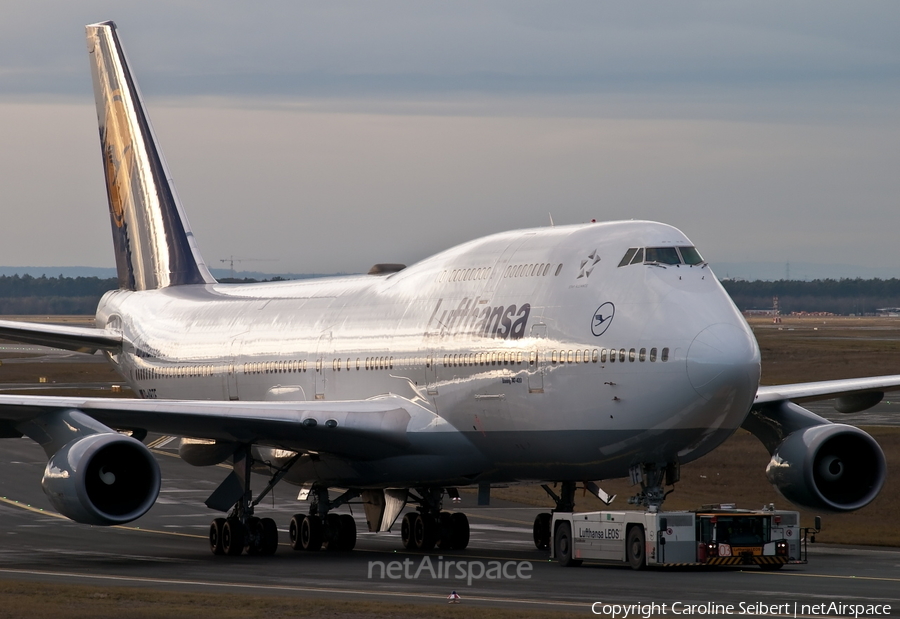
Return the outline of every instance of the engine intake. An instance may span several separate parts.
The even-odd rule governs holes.
[[[52,504],[60,513],[77,522],[94,525],[114,525],[126,523],[140,517],[152,507],[159,493],[161,478],[158,464],[148,449],[137,440],[117,433],[100,433],[72,440],[53,455],[47,465],[42,482],[43,489]]]
[[[842,424],[825,424],[794,431],[775,449],[766,470],[767,478],[785,498],[802,507],[835,512],[852,511],[863,507],[875,498],[883,486],[886,475],[886,465],[884,455],[880,447],[872,437],[858,428]]]

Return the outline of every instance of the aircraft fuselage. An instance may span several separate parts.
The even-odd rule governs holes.
[[[677,228],[649,222],[619,222],[555,227],[500,233],[457,246],[396,273],[246,285],[212,284],[107,293],[98,309],[98,326],[122,330],[129,345],[111,360],[140,397],[224,400],[360,400],[393,392],[431,409],[459,431],[467,442],[441,445],[441,434],[422,434],[422,444],[411,446],[427,457],[349,463],[324,454],[291,472],[290,482],[314,481],[351,487],[376,487],[389,478],[391,487],[428,483],[621,478],[635,463],[692,461],[720,444],[741,425],[751,405],[759,381],[759,351],[750,329],[705,263],[675,264],[649,261],[620,265],[629,248],[687,248],[693,245]],[[273,459],[292,444],[285,442],[266,452]]]

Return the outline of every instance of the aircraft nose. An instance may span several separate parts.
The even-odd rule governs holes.
[[[741,392],[754,393],[759,380],[759,352],[754,339],[748,328],[731,323],[718,323],[707,327],[698,334],[690,345],[687,356],[687,373],[691,384],[696,391],[707,400],[730,393]]]

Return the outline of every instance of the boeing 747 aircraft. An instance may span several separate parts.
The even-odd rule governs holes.
[[[760,388],[760,353],[752,332],[692,242],[676,227],[645,221],[598,223],[509,231],[468,242],[411,265],[375,265],[367,275],[244,285],[218,284],[201,258],[112,21],[86,27],[119,285],[100,300],[94,329],[0,321],[0,337],[105,355],[140,399],[0,395],[0,437],[29,437],[42,446],[49,460],[41,485],[56,510],[79,523],[113,526],[139,518],[155,503],[161,483],[157,462],[142,440],[149,431],[182,437],[180,457],[199,467],[228,462],[234,469],[205,502],[228,516],[210,524],[210,547],[216,554],[272,554],[279,540],[274,520],[254,517],[254,506],[280,481],[302,486],[310,505],[290,521],[290,542],[295,549],[352,549],[357,538],[353,518],[333,511],[350,500],[363,502],[370,531],[388,531],[408,503],[414,505],[400,525],[404,545],[424,550],[467,547],[470,529],[464,513],[442,511],[442,501],[462,487],[521,482],[558,483],[555,510],[573,511],[577,485],[601,494],[599,480],[630,476],[637,487],[632,503],[658,509],[682,465],[710,452],[742,426],[757,436],[772,454],[765,474],[783,496],[796,504],[820,510],[849,511],[866,505],[880,492],[886,473],[883,451],[865,431],[821,419],[797,403],[837,397],[839,411],[863,411],[900,386],[900,375]],[[549,513],[534,522],[538,548],[549,541]],[[269,484],[255,497],[249,484],[252,471],[267,476]]]

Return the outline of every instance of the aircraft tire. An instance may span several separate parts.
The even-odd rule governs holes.
[[[645,536],[643,527],[639,525],[635,525],[630,528],[627,533],[626,550],[629,565],[635,570],[643,570],[646,564],[646,549]]]
[[[454,539],[453,514],[446,511],[440,513],[438,521],[438,526],[437,547],[443,550],[449,550],[455,548]]]
[[[435,518],[430,514],[425,513],[420,515],[415,524],[414,531],[415,547],[419,550],[427,552],[433,550],[437,541],[438,533],[438,524]]]
[[[572,536],[571,526],[569,522],[564,521],[560,523],[556,531],[555,541],[554,539],[557,560],[560,566],[565,567],[575,567],[581,565],[582,561],[574,558],[574,548]]]
[[[251,517],[247,519],[245,528],[246,534],[246,549],[248,555],[256,555],[261,554],[262,540],[262,529],[259,518],[255,517]]]
[[[235,556],[241,555],[245,547],[246,537],[246,533],[244,525],[238,518],[229,518],[224,522],[222,540],[223,550],[226,555]]]
[[[214,555],[221,555],[225,554],[222,543],[223,530],[225,522],[225,518],[215,518],[210,525],[209,535],[210,549]]]
[[[415,525],[420,515],[416,512],[408,512],[404,517],[401,524],[401,540],[405,549],[415,549],[415,541],[414,537]]]
[[[302,524],[306,517],[304,514],[295,514],[292,518],[289,525],[289,538],[292,549],[296,551],[303,550],[301,535]]]
[[[468,545],[470,538],[470,531],[469,522],[466,514],[460,512],[456,512],[451,515],[453,541],[452,548],[459,550],[464,550]]]
[[[343,514],[340,516],[341,546],[340,550],[351,551],[354,549],[357,539],[357,532],[356,523],[352,516],[348,514]]]
[[[278,546],[279,536],[276,522],[270,518],[263,518],[260,522],[261,537],[260,554],[267,556],[273,555],[276,551]]]
[[[536,516],[533,527],[533,538],[536,549],[543,550],[549,549],[550,543],[550,528],[553,516],[549,513],[541,513]]]
[[[323,542],[323,525],[321,520],[318,516],[310,515],[305,518],[301,527],[301,544],[304,550],[309,551],[317,551],[321,549]]]

